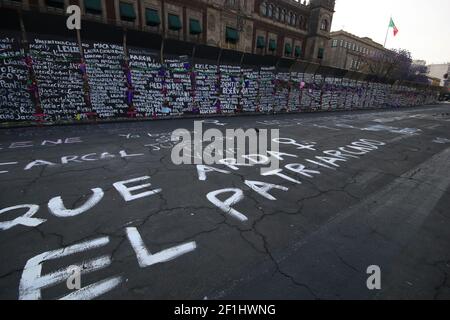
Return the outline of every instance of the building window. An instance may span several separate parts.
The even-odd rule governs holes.
[[[132,3],[124,2],[120,2],[119,7],[120,14],[121,20],[130,22],[134,22],[136,19],[136,15],[133,4]]]
[[[294,24],[293,22],[294,26],[296,26],[298,25],[298,17],[295,13],[294,16]]]
[[[279,20],[280,18],[280,8],[278,7],[276,7],[274,13],[274,19]]]
[[[270,18],[274,17],[273,16],[273,6],[274,5],[270,4],[269,3],[267,16]]]
[[[262,36],[258,36],[257,39],[256,47],[259,49],[264,49],[265,47],[265,38]]]
[[[273,52],[277,50],[276,49],[277,45],[275,40],[274,39],[270,39],[269,42],[269,51]]]
[[[168,28],[173,31],[178,31],[182,29],[182,26],[181,21],[178,15],[168,13]]]
[[[237,1],[235,0],[226,0],[225,4],[231,7],[233,7],[237,5]]]
[[[230,27],[226,27],[226,41],[234,44],[238,42],[239,40],[239,34],[237,30],[237,29]]]
[[[88,14],[97,15],[101,15],[102,13],[102,5],[101,0],[84,0],[84,2],[85,12]]]
[[[290,43],[286,43],[285,46],[285,55],[287,56],[291,56],[292,54],[292,47]]]
[[[292,25],[293,23],[293,13],[291,12],[290,11],[288,15],[288,19],[287,23]]]
[[[324,54],[325,50],[324,48],[319,48],[318,53],[318,59],[322,59],[324,58]]]
[[[154,27],[159,26],[161,22],[160,17],[157,10],[153,9],[146,8],[145,15],[146,13],[146,25],[149,26]]]
[[[338,40],[333,40],[332,43],[332,47],[337,47],[338,45]]]
[[[46,5],[50,7],[61,9],[64,9],[65,5],[65,1],[63,0],[46,0]]]
[[[340,47],[344,47],[343,46],[344,41],[342,40],[340,40]]]
[[[350,68],[354,70],[359,70],[361,65],[361,61],[355,60],[352,59],[351,66]]]
[[[190,34],[193,35],[198,35],[202,33],[202,28],[199,20],[195,19],[190,19],[189,22],[190,30]]]
[[[295,49],[294,53],[296,58],[299,58],[301,56],[302,50],[300,46],[296,46]]]
[[[286,21],[286,11],[284,8],[281,13],[280,21],[283,23],[287,22]]]
[[[261,15],[266,16],[267,16],[268,12],[267,11],[267,6],[266,2],[263,2],[260,6],[260,11]]]
[[[323,19],[321,25],[321,30],[326,31],[328,31],[328,21],[327,19]]]
[[[353,43],[352,48],[353,51],[357,50],[356,49],[356,45],[357,44]]]

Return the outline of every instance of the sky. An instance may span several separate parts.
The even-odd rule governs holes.
[[[413,59],[425,60],[429,64],[450,62],[450,0],[336,0],[335,12],[332,25],[332,31],[343,29],[360,37],[368,37],[381,44],[384,42],[391,14],[399,32],[394,38],[392,29],[390,29],[386,47],[407,49],[412,53]]]

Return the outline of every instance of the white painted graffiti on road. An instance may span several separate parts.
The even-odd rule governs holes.
[[[91,153],[82,155],[73,155],[63,156],[57,159],[38,159],[25,163],[23,169],[24,171],[28,171],[33,169],[37,167],[54,167],[77,164],[86,163],[109,160],[120,158],[123,159],[133,158],[145,156],[145,154],[141,153],[132,154],[125,150],[121,150],[116,154],[108,152],[95,153]],[[13,165],[20,165],[20,162],[7,162],[5,163],[0,163],[0,165],[8,166]],[[0,174],[5,174],[11,171],[0,171]]]
[[[46,147],[45,146],[53,147],[61,145],[74,144],[78,144],[83,142],[80,137],[72,137],[70,138],[63,138],[51,139],[43,140],[38,143],[36,143],[32,141],[26,141],[12,142],[8,144],[9,145],[2,147],[0,144],[0,150],[5,149],[15,149],[32,148],[38,146]]]
[[[83,204],[77,208],[69,209],[66,208],[60,195],[49,200],[48,205],[49,212],[54,216],[60,218],[65,218],[78,216],[92,209],[103,199],[104,193],[102,188],[96,188],[92,189],[93,195]],[[155,195],[163,191],[161,188],[151,190],[147,190],[152,186],[148,183],[137,185],[134,183],[150,180],[150,176],[143,176],[138,178],[117,182],[113,184],[114,188],[120,193],[125,202],[128,202]],[[0,230],[8,230],[17,226],[36,227],[48,221],[44,219],[39,219],[34,217],[40,209],[39,205],[33,204],[24,204],[8,207],[0,210],[0,215],[11,212],[27,209],[26,213],[10,221],[0,222]],[[135,192],[140,190],[144,190],[142,192],[138,193]]]
[[[333,150],[326,150],[312,159],[308,158],[304,159],[305,163],[290,163],[285,165],[283,169],[279,169],[272,171],[261,173],[262,178],[271,176],[280,178],[286,183],[297,185],[303,184],[300,178],[288,176],[288,173],[293,173],[302,178],[313,178],[321,173],[318,169],[307,168],[306,163],[313,164],[318,167],[336,170],[343,164],[352,159],[357,159],[385,145],[385,142],[368,139],[359,139],[359,140]],[[244,190],[237,188],[225,188],[209,192],[205,197],[221,211],[242,222],[248,221],[248,215],[238,211],[233,206],[244,200]],[[277,200],[275,196],[268,192],[272,190],[278,190],[286,192],[290,189],[285,186],[261,181],[245,180],[244,184],[251,190],[257,193],[262,197],[273,202]],[[207,181],[208,174],[230,174],[233,172],[214,167],[198,165],[197,168],[198,177],[200,181]],[[298,150],[309,152],[317,152],[315,144],[307,145],[297,143],[294,139],[280,138],[275,142],[286,145],[290,145]],[[269,156],[277,158],[284,162],[287,157],[292,158],[299,158],[294,154],[284,153],[268,154],[270,156],[264,155],[251,155],[255,160],[254,165],[267,163]],[[218,196],[230,194],[225,200],[220,200]],[[240,170],[237,166],[234,170]]]
[[[438,137],[434,139],[433,142],[439,144],[445,144],[450,143],[450,139],[439,137]]]
[[[28,260],[22,273],[19,288],[19,300],[37,300],[42,299],[42,290],[66,281],[70,276],[74,266],[81,271],[81,275],[101,270],[111,265],[113,261],[110,255],[103,255],[97,258],[90,259],[68,267],[59,269],[46,275],[42,275],[42,264],[47,261],[58,259],[106,246],[110,243],[109,237],[103,237],[87,241],[55,250],[45,252],[34,257]],[[181,256],[194,251],[197,247],[196,242],[191,242],[167,249],[152,255],[145,246],[139,232],[136,228],[126,228],[126,234],[131,246],[135,252],[140,267],[145,268],[157,264],[169,262]],[[88,285],[60,298],[60,300],[88,300],[96,298],[118,287],[123,281],[123,277],[118,275]]]

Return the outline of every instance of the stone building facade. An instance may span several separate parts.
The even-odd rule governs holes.
[[[160,34],[165,38],[170,38],[217,47],[264,55],[272,55],[292,59],[301,59],[320,63],[326,59],[335,4],[334,0],[262,0],[1,0],[0,5],[57,14],[65,14],[65,8],[70,5],[79,5],[82,11],[83,19],[101,22],[123,27]]]
[[[450,89],[450,81],[449,77],[450,69],[450,63],[447,63],[443,64],[431,64],[427,66],[428,71],[428,75],[433,78],[439,79],[439,86],[442,86]]]
[[[342,30],[329,33],[331,38],[327,43],[326,48],[327,54],[324,60],[324,64],[329,66],[348,70],[364,72],[368,72],[367,67],[367,62],[371,59],[376,59],[391,52],[378,43],[369,38],[365,37],[362,38]]]

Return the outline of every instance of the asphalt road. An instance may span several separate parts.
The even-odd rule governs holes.
[[[280,129],[280,137],[294,139],[298,144],[314,146],[309,149],[287,144],[280,145],[280,152],[287,153],[280,162],[283,175],[262,176],[258,165],[233,169],[224,165],[212,165],[217,170],[206,173],[206,180],[200,180],[196,165],[177,165],[172,164],[170,133],[177,128],[193,129],[193,120],[182,120],[18,129],[1,129],[0,137],[0,299],[56,299],[60,298],[141,299],[450,299],[450,105],[442,105],[398,110],[222,118],[202,124],[206,128],[227,129],[236,128]],[[230,205],[231,210],[223,210],[206,198],[209,193],[224,189],[243,190],[243,197]],[[81,291],[67,289],[68,266],[81,266]],[[367,267],[377,265],[381,272],[381,289],[369,290]],[[268,191],[271,199],[245,185],[249,181],[259,181],[279,186]],[[354,150],[339,161],[326,150]],[[295,173],[287,168],[294,163],[303,164],[309,171]],[[223,202],[234,193],[224,193],[216,197]],[[238,212],[247,219],[238,219],[232,212]]]

